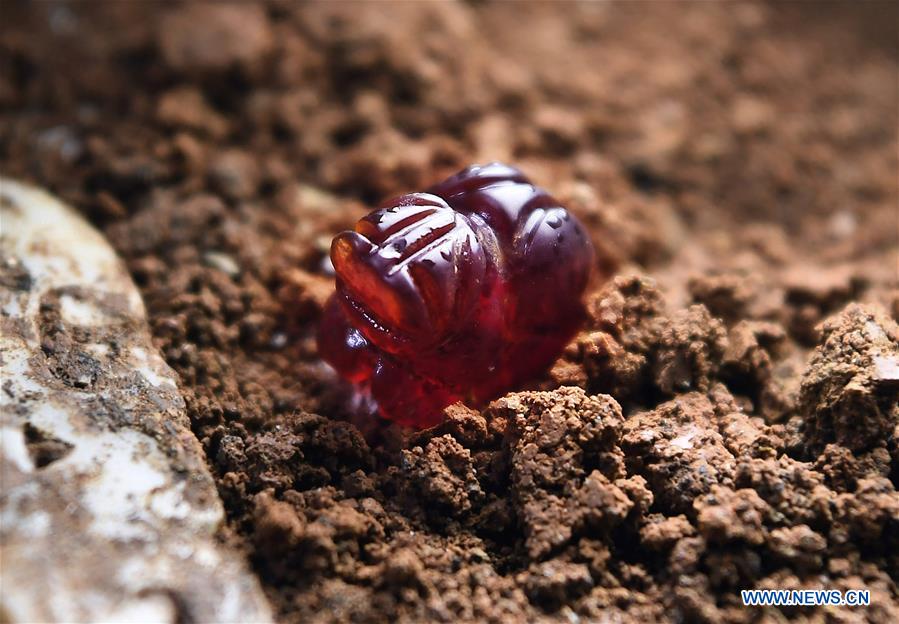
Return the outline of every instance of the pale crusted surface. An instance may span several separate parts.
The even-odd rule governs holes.
[[[2,516],[3,580],[0,608],[4,622],[63,621],[265,621],[271,617],[257,584],[235,553],[214,538],[224,514],[199,446],[190,430],[174,375],[151,344],[141,297],[106,241],[69,209],[42,192],[2,179],[0,185],[3,254],[0,268],[3,384],[0,398],[2,437]]]

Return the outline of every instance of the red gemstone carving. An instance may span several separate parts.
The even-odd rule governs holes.
[[[337,291],[328,303],[319,331],[319,353],[346,379],[375,401],[384,418],[420,429],[439,423],[443,408],[459,399],[477,406],[539,375],[554,361],[583,320],[582,296],[593,264],[593,249],[580,223],[544,190],[531,184],[519,170],[498,163],[466,169],[424,192],[398,197],[361,219],[352,231],[340,233],[332,242],[331,257],[337,276]]]

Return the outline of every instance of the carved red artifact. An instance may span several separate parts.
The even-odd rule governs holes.
[[[582,296],[593,264],[593,249],[580,223],[544,190],[531,184],[518,169],[495,163],[466,169],[424,192],[405,195],[388,202],[359,221],[354,230],[341,233],[332,242],[331,257],[337,276],[337,291],[328,302],[319,331],[320,355],[367,398],[374,400],[384,418],[420,429],[440,422],[443,408],[459,399],[471,405],[480,405],[539,375],[553,362],[577,330],[583,318]]]

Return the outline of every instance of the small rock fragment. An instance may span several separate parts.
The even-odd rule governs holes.
[[[192,432],[175,376],[154,348],[139,293],[106,240],[61,203],[38,190],[0,178],[3,256],[0,266],[0,352],[3,364],[4,392],[0,393],[2,512],[3,589],[0,604],[3,622],[70,621],[242,621],[267,622],[272,616],[258,584],[239,557],[215,538],[225,515],[198,441]]]

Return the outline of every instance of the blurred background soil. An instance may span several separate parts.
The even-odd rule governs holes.
[[[229,515],[222,537],[245,549],[282,621],[481,620],[755,621],[763,610],[739,606],[740,588],[869,588],[873,605],[865,609],[786,609],[768,616],[823,621],[899,621],[899,348],[898,3],[645,2],[614,3],[406,2],[322,3],[4,2],[0,42],[0,170],[47,187],[78,208],[111,239],[143,293],[157,345],[179,376],[195,432],[202,442]],[[386,196],[423,188],[464,165],[508,160],[546,187],[585,222],[599,252],[600,276],[587,298],[591,320],[546,377],[479,412],[455,405],[440,428],[417,434],[356,423],[341,402],[344,390],[316,355],[314,333],[321,307],[334,285],[325,260],[330,238]]]

